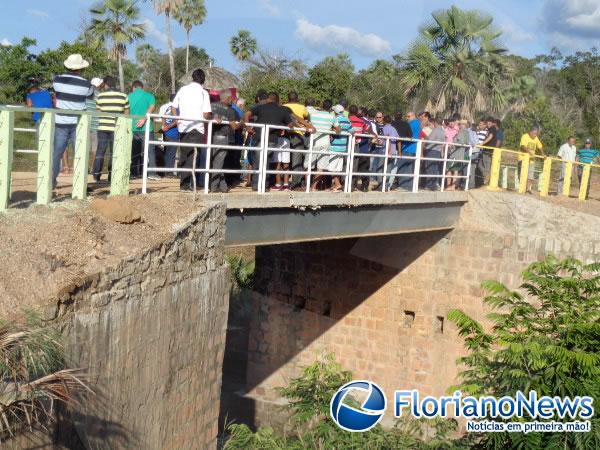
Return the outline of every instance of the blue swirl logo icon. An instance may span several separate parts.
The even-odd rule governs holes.
[[[379,386],[370,381],[362,380],[350,382],[341,387],[332,398],[330,405],[330,413],[333,420],[339,427],[347,431],[354,432],[364,432],[369,430],[379,423],[383,416],[386,408],[387,401],[384,393]],[[358,391],[366,398],[359,408],[350,405],[343,400],[354,391]]]

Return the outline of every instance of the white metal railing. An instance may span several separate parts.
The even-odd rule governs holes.
[[[412,192],[419,192],[422,179],[437,179],[440,191],[444,192],[447,179],[464,180],[463,190],[468,190],[468,182],[471,172],[472,146],[452,143],[355,133],[337,133],[333,131],[318,131],[311,133],[305,129],[245,122],[244,127],[249,127],[260,133],[260,141],[254,146],[224,145],[213,142],[213,126],[218,125],[231,125],[226,121],[220,121],[154,114],[148,114],[146,124],[153,120],[165,118],[188,121],[205,124],[204,142],[200,143],[177,142],[170,144],[178,147],[194,149],[192,167],[148,167],[150,145],[163,145],[162,141],[150,140],[149,126],[145,126],[145,141],[143,159],[143,167],[142,194],[148,193],[148,173],[190,173],[194,191],[196,191],[196,174],[204,175],[203,190],[207,195],[210,191],[210,174],[237,174],[258,176],[257,191],[263,195],[267,190],[267,180],[270,175],[282,175],[306,177],[306,192],[310,191],[313,176],[327,176],[344,177],[343,192],[352,192],[353,177],[381,178],[381,191],[386,192],[389,179],[412,178]],[[254,159],[259,165],[250,169],[227,169],[211,167],[212,153],[213,149],[247,152],[251,151],[259,153]],[[271,146],[269,136],[274,131],[278,133],[302,132],[308,134],[308,149],[279,148]],[[269,156],[276,152],[290,152],[290,161],[293,154],[302,154],[309,160],[302,166],[302,170],[293,170],[291,167],[285,170],[278,170],[269,166]],[[323,135],[347,137],[345,152],[315,150],[315,137]],[[313,161],[320,155],[342,157],[345,161],[341,171],[328,171],[313,169]],[[363,153],[356,152],[357,138],[375,140],[383,142],[383,154],[373,152]],[[391,145],[415,143],[415,155],[398,154],[390,151]],[[394,169],[399,161],[414,161],[413,173],[399,173],[390,171],[390,160]],[[370,158],[370,172],[354,172],[354,158]],[[435,173],[422,173],[422,162],[437,162],[439,166]],[[449,158],[449,152],[458,147],[465,147],[465,159]],[[450,175],[447,169],[449,163],[460,165],[464,167],[457,175]],[[383,158],[383,168],[381,172],[372,172],[373,162]],[[200,167],[196,166],[198,149],[207,149]],[[440,152],[440,158],[427,156],[427,150],[436,150]]]

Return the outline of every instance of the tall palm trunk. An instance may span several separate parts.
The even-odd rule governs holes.
[[[121,52],[118,52],[117,55],[118,68],[119,80],[120,88],[121,92],[125,93],[124,73],[122,61],[123,56],[122,56]]]
[[[189,72],[189,64],[190,46],[190,31],[192,30],[186,30],[186,76]]]
[[[171,27],[170,16],[170,12],[165,10],[165,15],[166,25],[168,50],[169,58],[170,73],[171,81],[171,93],[175,94],[176,90],[175,67],[174,54],[172,32]]]

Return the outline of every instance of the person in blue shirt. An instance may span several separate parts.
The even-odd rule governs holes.
[[[170,102],[160,107],[159,113],[162,117],[162,123],[163,139],[165,143],[164,150],[165,168],[175,168],[176,158],[178,146],[172,144],[180,142],[180,137],[177,125],[177,121],[167,117],[171,115],[172,102],[174,98],[174,94],[171,93]]]
[[[50,109],[53,108],[53,100],[52,96],[49,91],[45,89],[41,89],[38,84],[34,84],[29,87],[27,96],[26,97],[26,103],[28,107],[33,108],[46,108]],[[36,125],[37,126],[41,118],[41,112],[35,112],[32,114],[32,118]]]
[[[345,109],[342,105],[338,104],[333,107],[334,116],[331,120],[331,125],[332,129],[336,134],[331,136],[330,147],[331,154],[327,171],[338,174],[332,176],[332,192],[339,192],[343,190],[340,173],[344,170],[345,155],[339,154],[349,152],[348,145],[348,134],[353,132],[352,124],[348,118],[344,115]]]
[[[600,152],[597,148],[592,148],[592,140],[589,138],[585,140],[584,147],[577,151],[577,161],[584,164],[592,164],[596,163],[600,157]],[[580,186],[582,181],[583,176],[583,172],[584,166],[578,165],[577,169]],[[586,199],[588,198],[591,184],[591,171],[589,176],[586,194]]]

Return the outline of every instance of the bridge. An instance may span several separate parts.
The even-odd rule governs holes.
[[[54,111],[45,111],[35,149],[15,146],[15,135],[28,132],[15,127],[15,114],[32,112],[26,109],[0,108],[0,208],[12,210],[0,224],[1,233],[27,222],[27,233],[14,233],[18,238],[0,240],[0,254],[19,254],[17,267],[4,267],[11,279],[6,282],[18,295],[11,310],[24,298],[35,298],[46,320],[64,329],[68,354],[81,367],[92,367],[99,374],[96,389],[111,399],[113,411],[105,411],[104,405],[86,404],[78,429],[91,442],[120,448],[179,448],[203,442],[215,446],[222,363],[227,377],[222,403],[257,424],[275,423],[282,418],[277,390],[323,352],[331,352],[357,377],[375,380],[390,391],[402,385],[433,395],[442,394],[456,378],[456,358],[464,354],[458,334],[446,320],[448,310],[459,306],[481,319],[487,312],[482,303],[481,281],[495,278],[516,289],[522,268],[550,253],[590,260],[599,258],[600,219],[520,194],[530,157],[526,154],[513,185],[506,175],[520,155],[509,149],[490,149],[493,163],[488,188],[471,191],[445,191],[446,170],[442,171],[437,191],[424,190],[419,180],[429,175],[419,169],[433,159],[443,167],[449,160],[447,143],[417,142],[410,192],[381,190],[367,193],[352,191],[353,165],[353,135],[345,154],[344,192],[269,192],[265,182],[274,172],[266,163],[271,149],[263,140],[258,147],[260,166],[243,172],[260,177],[258,192],[239,188],[225,194],[208,193],[206,182],[215,171],[209,164],[194,169],[206,183],[194,193],[178,193],[178,180],[149,180],[147,157],[142,179],[130,179],[131,117],[118,117],[111,184],[88,185],[89,143],[85,131],[90,116],[83,113],[75,146],[74,175],[61,177],[56,192],[51,189],[52,124]],[[228,270],[224,261],[225,247],[256,246],[256,287],[242,306],[228,303]],[[588,198],[588,180],[595,165],[581,165],[583,178],[579,186],[571,179],[557,183],[558,160],[547,158],[540,165],[539,196]],[[85,198],[109,195],[122,204],[146,205],[144,223],[116,224],[97,219]],[[35,162],[30,185],[25,188],[11,158],[26,149]],[[69,204],[72,208],[14,209],[15,187],[30,195],[31,201],[43,205]],[[43,241],[30,236],[46,232],[63,239],[48,250]],[[429,158],[422,150],[429,144],[442,146],[442,158]],[[233,325],[228,317],[238,308],[246,311]],[[124,430],[138,440],[119,445]],[[309,177],[317,174],[310,167],[294,174]],[[379,177],[399,177],[385,166]],[[81,233],[76,247],[62,248]],[[63,217],[66,224],[51,222],[50,217]],[[151,413],[140,413],[139,399]],[[210,157],[211,140],[202,146]],[[514,193],[497,193],[505,185]],[[388,165],[394,158],[379,157]],[[311,145],[304,155],[314,156]]]

